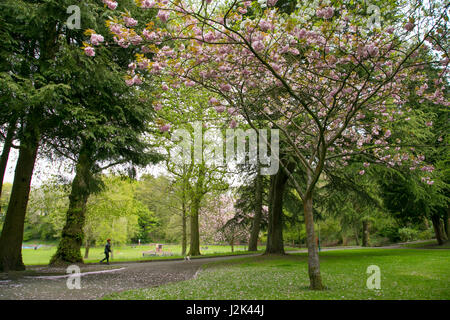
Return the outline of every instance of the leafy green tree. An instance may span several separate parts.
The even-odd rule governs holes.
[[[104,243],[107,238],[110,238],[115,245],[128,243],[140,233],[139,229],[140,225],[139,218],[146,217],[147,221],[153,224],[155,223],[155,216],[143,203],[136,198],[136,190],[139,182],[126,177],[114,176],[108,176],[103,178],[105,188],[100,192],[91,196],[87,204],[86,215],[86,222],[84,226],[85,241],[85,258],[88,258],[89,249],[92,244],[99,244]]]

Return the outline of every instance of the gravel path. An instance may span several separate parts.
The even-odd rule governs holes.
[[[68,275],[65,268],[29,267],[24,272],[0,273],[0,300],[83,300],[98,299],[110,293],[133,289],[156,286],[171,282],[181,281],[193,278],[202,265],[210,262],[243,257],[241,255],[231,257],[222,257],[193,259],[189,261],[162,261],[119,263],[112,263],[108,265],[91,264],[80,266],[81,277],[80,281],[81,289],[67,289]]]

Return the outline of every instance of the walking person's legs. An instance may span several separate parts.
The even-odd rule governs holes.
[[[105,252],[105,259],[104,257],[101,261],[100,259],[100,263],[101,263],[106,260],[108,265],[109,263],[109,253],[107,252]]]

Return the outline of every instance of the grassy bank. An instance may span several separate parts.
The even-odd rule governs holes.
[[[249,257],[236,260],[210,264],[194,279],[153,288],[128,291],[107,296],[106,299],[339,299],[450,299],[450,250],[382,249],[366,249],[362,250],[345,250],[320,252],[322,279],[328,290],[320,291],[312,291],[308,289],[307,254],[297,254],[286,256],[271,256]],[[369,265],[377,265],[381,271],[381,290],[368,290],[366,283],[369,276],[366,272]]]

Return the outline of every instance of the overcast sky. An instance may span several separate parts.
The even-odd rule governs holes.
[[[72,167],[71,162],[63,163],[59,161],[50,162],[49,160],[43,159],[38,158],[34,170],[31,184],[34,186],[38,186],[50,178],[55,175],[61,175],[68,178],[68,179],[72,180],[74,176],[73,170],[66,167]],[[12,148],[10,154],[4,180],[3,182],[13,183],[15,166],[17,161],[18,153],[17,149]],[[138,173],[138,178],[145,173],[150,173],[156,176],[161,174],[165,172],[165,171],[161,164],[157,166],[149,166],[148,168],[139,170]],[[3,146],[0,143],[0,149],[1,151]]]

